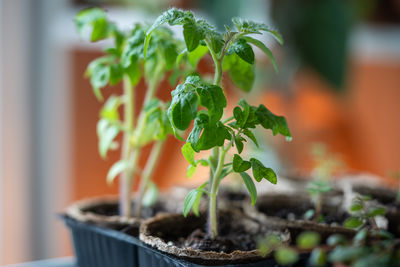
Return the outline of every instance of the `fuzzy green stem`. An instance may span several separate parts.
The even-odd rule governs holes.
[[[134,89],[131,83],[130,79],[128,75],[124,75],[123,80],[123,92],[125,101],[124,106],[124,122],[123,122],[125,130],[123,134],[122,146],[121,157],[124,160],[130,160],[132,152],[132,147],[130,144],[130,134],[133,130],[134,124]],[[132,180],[132,176],[135,171],[131,168],[127,168],[124,172],[121,173],[120,182],[120,214],[126,217],[130,217],[131,213],[131,200]]]
[[[219,86],[221,85],[222,75],[222,64],[223,58],[218,58],[215,52],[212,50],[210,42],[207,40],[205,41],[208,49],[211,55],[215,66],[214,81],[214,85],[218,85]]]
[[[217,207],[216,203],[218,190],[219,178],[221,174],[222,170],[224,166],[224,160],[227,150],[221,149],[221,152],[218,146],[212,149],[212,153],[210,157],[210,175],[209,179],[210,193],[209,207],[208,220],[208,231],[209,235],[214,238],[218,235]],[[209,40],[205,40],[208,49],[210,53],[213,60],[215,66],[214,81],[214,85],[221,86],[221,82],[223,73],[222,67],[223,55],[219,59],[217,55],[213,50],[211,44]]]
[[[143,198],[144,192],[147,187],[148,186],[152,176],[153,176],[154,170],[160,156],[165,140],[159,140],[153,145],[152,150],[146,164],[144,171],[143,171],[141,179],[137,196],[136,205],[136,211],[135,213],[136,217],[140,218],[141,217],[142,207],[141,203]]]
[[[231,146],[231,142],[226,148],[222,148],[219,154],[218,163],[217,167],[213,176],[212,180],[210,196],[209,209],[209,225],[208,234],[214,239],[217,235],[218,237],[217,206],[217,198],[221,174],[224,167],[226,154],[230,148]]]

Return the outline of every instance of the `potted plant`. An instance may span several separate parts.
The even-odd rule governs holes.
[[[148,27],[137,23],[131,29],[124,31],[118,28],[116,24],[108,20],[106,12],[102,9],[96,7],[83,10],[76,15],[75,23],[81,36],[89,35],[91,43],[106,40],[111,44],[104,51],[104,55],[92,61],[88,66],[85,74],[90,80],[94,93],[98,100],[104,102],[97,125],[97,133],[99,141],[99,150],[101,157],[105,158],[110,150],[120,148],[121,152],[120,160],[114,163],[107,174],[107,182],[112,183],[115,178],[119,176],[120,189],[119,200],[115,197],[104,197],[83,200],[73,204],[67,210],[65,218],[72,231],[79,266],[105,266],[132,265],[136,258],[134,248],[137,241],[133,238],[93,226],[91,224],[122,231],[132,236],[138,236],[138,228],[143,217],[153,216],[159,209],[164,210],[162,203],[155,208],[143,214],[142,210],[144,206],[148,207],[156,202],[158,191],[151,178],[167,136],[173,132],[166,111],[169,105],[156,97],[157,89],[168,73],[173,73],[171,80],[178,80],[186,73],[180,70],[180,65],[189,64],[184,71],[194,71],[198,62],[181,60],[177,64],[178,52],[184,44],[169,29],[161,27],[153,31],[153,39],[145,43],[145,32]],[[138,117],[135,116],[137,109],[137,85],[143,79],[146,86],[146,92]],[[104,99],[102,89],[108,85],[114,85],[123,83],[122,95],[115,92]],[[142,171],[138,165],[142,148],[147,145],[153,146]],[[138,190],[136,197],[132,199],[132,189],[138,181]],[[127,247],[121,246],[126,240],[131,240]],[[142,55],[145,48],[147,52],[146,58]],[[103,251],[98,244],[104,244]],[[123,140],[118,140],[121,134]]]
[[[261,49],[271,60],[276,69],[276,63],[270,50],[259,40],[251,36],[266,32],[272,35],[279,43],[283,42],[281,35],[263,24],[237,18],[233,18],[234,29],[226,26],[224,34],[217,32],[213,26],[201,19],[196,19],[192,12],[175,9],[170,9],[157,18],[146,34],[146,45],[152,40],[154,31],[163,24],[182,25],[187,52],[200,48],[210,54],[213,60],[215,69],[213,82],[208,82],[197,75],[188,76],[184,83],[179,84],[172,93],[172,102],[168,109],[168,114],[175,136],[179,139],[185,141],[180,135],[181,131],[186,131],[194,123],[183,147],[182,154],[190,165],[186,174],[190,177],[199,165],[206,166],[210,169],[209,179],[197,188],[190,191],[185,199],[183,214],[158,216],[148,220],[141,225],[140,240],[162,251],[199,263],[214,264],[251,262],[262,259],[256,248],[256,237],[269,231],[283,230],[277,225],[263,225],[237,211],[219,211],[217,206],[220,181],[232,173],[239,173],[250,194],[253,206],[258,198],[254,180],[258,182],[265,179],[273,184],[277,184],[277,176],[271,168],[266,167],[256,158],[245,159],[240,155],[247,139],[259,145],[253,129],[259,126],[272,131],[273,135],[279,134],[290,140],[291,135],[284,117],[275,115],[263,105],[251,106],[245,99],[241,99],[233,110],[233,116],[226,116],[227,100],[223,89],[222,78],[224,72],[228,72],[233,82],[246,93],[252,89],[254,78],[254,53],[251,44]],[[199,204],[203,195],[208,196],[209,204],[206,214],[199,210]],[[212,151],[208,158],[196,159],[195,154],[201,151]],[[157,256],[152,259],[160,265],[165,264],[164,258]],[[253,178],[246,172],[252,168]],[[235,150],[233,157],[227,153]],[[146,46],[143,52],[146,58]],[[192,210],[194,214],[188,214]]]

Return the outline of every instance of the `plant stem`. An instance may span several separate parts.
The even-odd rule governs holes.
[[[145,128],[146,120],[146,113],[143,108],[154,98],[158,84],[161,79],[162,69],[163,71],[164,65],[160,63],[156,68],[154,75],[151,80],[148,84],[148,88],[143,102],[143,106],[137,121],[137,126],[135,130],[136,140],[140,140],[142,135]],[[136,216],[140,217],[141,209],[141,202],[143,194],[144,189],[145,189],[148,182],[144,181],[140,180],[138,195],[136,205]],[[141,149],[141,147],[136,144],[135,152],[133,156],[132,161],[133,170],[136,168],[138,161]],[[154,169],[156,162],[151,164]],[[130,187],[132,187],[133,181],[131,181]],[[145,166],[148,167],[148,161]],[[130,180],[135,180],[134,178]],[[157,161],[157,158],[154,160]],[[150,160],[151,158],[147,159]]]
[[[318,222],[320,216],[322,211],[322,194],[320,193],[318,193],[317,197],[316,195],[315,204],[315,212],[313,220],[314,222]]]
[[[223,169],[224,165],[224,161],[226,153],[229,149],[230,145],[226,151],[223,147],[220,152],[219,146],[212,149],[212,153],[210,157],[210,175],[209,179],[210,193],[209,207],[208,220],[208,234],[214,239],[218,234],[217,208],[216,201],[218,192],[219,178]],[[209,40],[205,40],[206,44],[211,55],[215,66],[214,81],[214,85],[221,86],[222,74],[223,76],[222,66],[224,51],[222,51],[220,59],[213,50]]]
[[[144,192],[148,185],[154,172],[155,167],[157,163],[163,147],[165,140],[159,140],[154,144],[152,148],[151,153],[146,163],[146,165],[144,171],[143,171],[140,183],[136,201],[136,209],[135,216],[139,218],[141,217],[142,207],[141,203],[143,198]]]
[[[225,124],[229,122],[234,119],[234,116],[230,116],[232,117],[229,117],[222,121],[223,124]]]
[[[215,66],[214,81],[214,85],[218,85],[219,86],[221,85],[222,73],[222,64],[223,58],[218,58],[215,52],[212,50],[210,42],[207,40],[206,39],[206,44],[211,55]]]
[[[133,130],[134,124],[134,90],[131,83],[130,79],[128,75],[124,75],[123,80],[123,92],[125,101],[124,106],[124,123],[125,130],[123,133],[121,157],[124,160],[129,160],[131,157],[131,153],[132,147],[130,143],[130,135]],[[126,217],[130,217],[131,211],[131,201],[132,179],[132,174],[134,173],[132,168],[128,168],[121,173],[120,180],[120,214]]]
[[[208,234],[214,239],[217,235],[218,237],[217,206],[217,198],[221,174],[224,167],[225,162],[224,164],[226,154],[230,148],[231,147],[230,143],[227,148],[222,148],[219,154],[218,160],[218,164],[213,176],[212,180],[210,196],[209,209],[209,225]]]

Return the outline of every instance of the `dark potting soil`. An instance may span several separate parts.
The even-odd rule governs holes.
[[[115,216],[119,215],[119,205],[116,203],[101,203],[101,204],[83,209],[81,210],[84,212],[91,212],[99,215],[108,216]],[[133,226],[127,223],[115,222],[116,223],[107,222],[101,223],[97,222],[92,224],[104,227],[123,232],[134,237],[138,237],[139,233],[139,229],[137,226]],[[161,203],[157,203],[151,207],[144,207],[142,210],[142,218],[146,219],[155,216],[159,212],[165,211],[165,210]],[[132,210],[134,211],[136,206],[132,202]]]
[[[205,225],[197,228],[185,237],[180,238],[174,242],[177,247],[188,247],[205,251],[210,251],[230,253],[236,250],[247,251],[256,249],[256,242],[258,237],[263,234],[260,226],[251,233],[247,232],[240,219],[234,217],[229,213],[219,217],[219,237],[213,238],[205,232]]]
[[[88,212],[92,212],[96,214],[107,216],[115,216],[119,215],[119,205],[116,203],[103,203],[98,205],[84,209],[81,211]],[[142,210],[142,218],[146,219],[152,217],[157,213],[165,210],[161,203],[157,203],[151,207],[144,207]],[[132,203],[132,211],[134,211],[135,207],[134,203]]]
[[[279,199],[278,202],[268,203],[262,203],[258,205],[258,210],[268,216],[274,217],[278,217],[283,219],[292,220],[304,220],[306,212],[313,209],[314,207],[311,201],[300,201],[297,203],[279,203]],[[334,207],[324,206],[322,212],[323,222],[329,224],[342,224],[349,216],[346,212]]]

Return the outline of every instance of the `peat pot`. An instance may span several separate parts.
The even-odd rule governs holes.
[[[237,211],[224,211],[219,213],[220,235],[216,240],[209,239],[202,229],[206,229],[206,220],[204,214],[199,217],[192,215],[185,217],[180,214],[164,214],[147,220],[142,223],[140,230],[140,240],[146,245],[139,250],[139,265],[148,267],[169,266],[183,266],[187,267],[208,266],[229,266],[258,267],[279,266],[272,257],[263,258],[256,249],[256,238],[261,235],[265,235],[273,233],[280,235],[282,239],[286,243],[290,242],[290,234],[282,225],[271,223],[267,228],[252,218],[248,217],[236,210]],[[292,266],[306,266],[307,259],[301,256],[299,262]],[[238,245],[243,247],[246,249],[238,249]]]

